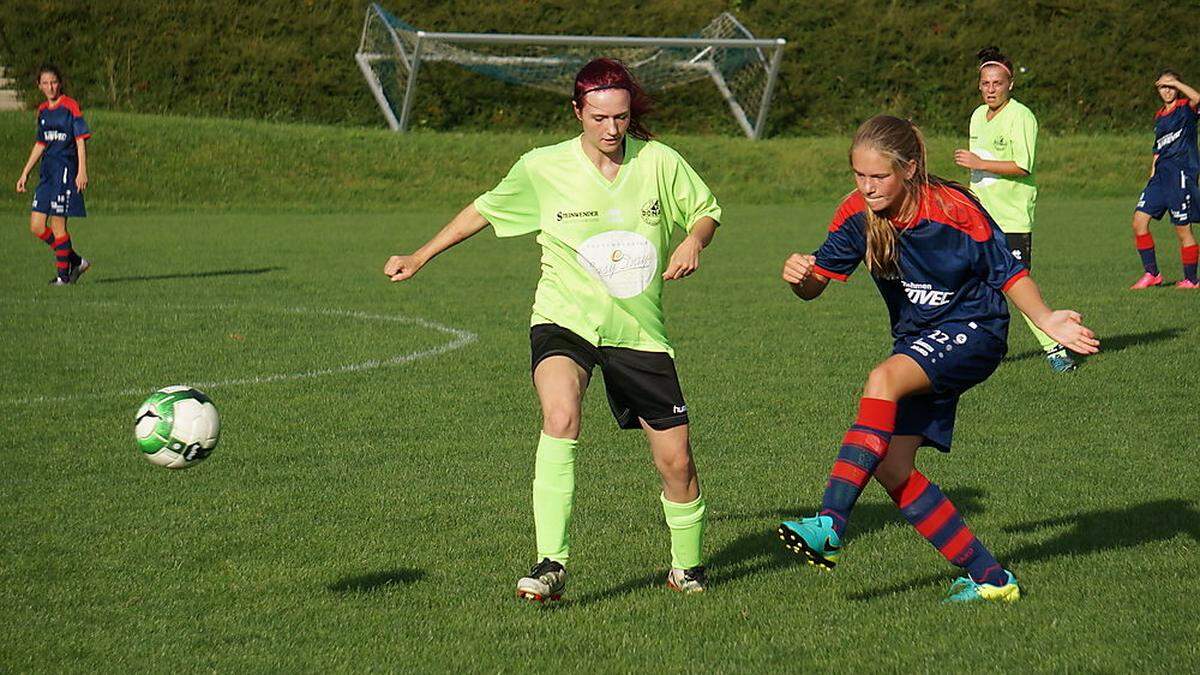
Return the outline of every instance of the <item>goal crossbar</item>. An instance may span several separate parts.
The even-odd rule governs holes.
[[[711,79],[742,131],[751,139],[761,138],[778,75],[786,39],[757,39],[729,13],[722,13],[700,32],[701,37],[652,37],[435,32],[417,29],[397,19],[375,2],[368,7],[356,61],[391,130],[402,132],[408,129],[418,76],[422,62],[449,62],[496,79],[561,93],[569,92],[575,71],[591,58],[615,50],[648,90],[659,90],[700,79]],[[504,53],[503,47],[517,47],[518,53]],[[488,52],[459,45],[491,47]]]

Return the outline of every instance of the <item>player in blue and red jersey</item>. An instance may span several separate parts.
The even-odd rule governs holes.
[[[1154,242],[1149,229],[1150,218],[1158,220],[1168,211],[1180,243],[1184,279],[1175,285],[1179,289],[1198,289],[1197,264],[1200,252],[1190,224],[1200,221],[1200,189],[1196,186],[1200,171],[1200,152],[1197,147],[1197,121],[1200,92],[1182,82],[1174,71],[1164,69],[1155,84],[1163,105],[1156,114],[1154,152],[1150,178],[1138,201],[1132,223],[1136,247],[1143,263],[1144,273],[1130,288],[1136,290],[1163,285],[1163,278],[1157,265]]]
[[[872,476],[883,485],[906,517],[950,562],[967,572],[952,584],[947,601],[1016,600],[1021,595],[1015,577],[975,538],[944,493],[915,468],[915,455],[922,445],[949,452],[959,396],[991,375],[1005,354],[1010,313],[1004,296],[1057,342],[1081,354],[1098,352],[1099,342],[1075,312],[1049,310],[1026,269],[1010,252],[1004,234],[966,189],[926,173],[924,141],[917,127],[903,119],[879,115],[862,124],[849,152],[857,188],[838,208],[824,244],[812,255],[793,254],[786,260],[782,275],[797,296],[808,301],[821,295],[830,279],[844,280],[864,261],[887,306],[892,326],[893,354],[873,368],[867,379],[856,420],[844,437],[817,516],[782,523],[778,532],[788,546],[825,570],[836,566],[852,507]]]
[[[90,262],[75,253],[67,227],[68,218],[86,217],[83,195],[88,183],[86,141],[91,135],[77,102],[64,94],[61,73],[54,65],[45,65],[38,72],[38,86],[47,99],[37,108],[37,137],[26,164],[16,185],[17,192],[24,194],[29,173],[40,158],[40,179],[33,198],[30,225],[32,233],[52,248],[55,254],[57,275],[50,281],[53,286],[74,283],[90,266]]]

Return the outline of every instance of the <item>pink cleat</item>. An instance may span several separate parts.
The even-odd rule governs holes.
[[[1200,289],[1200,283],[1195,282],[1185,279],[1175,284],[1175,289],[1185,289],[1189,290]]]
[[[1140,290],[1155,286],[1163,286],[1163,278],[1161,274],[1153,275],[1147,272],[1134,283],[1130,288],[1130,290]]]

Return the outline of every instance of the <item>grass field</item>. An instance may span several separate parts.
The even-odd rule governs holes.
[[[808,305],[795,300],[777,277],[784,256],[816,246],[838,197],[851,187],[841,165],[844,139],[799,139],[761,145],[721,140],[733,178],[700,139],[683,139],[701,154],[727,208],[724,225],[694,277],[668,285],[665,304],[693,424],[697,459],[711,514],[707,547],[711,592],[682,598],[661,586],[669,560],[654,471],[641,435],[616,431],[598,382],[586,401],[568,601],[555,608],[528,607],[512,598],[513,584],[534,560],[529,494],[538,417],[528,377],[527,321],[539,260],[533,238],[502,242],[484,232],[399,286],[378,274],[387,254],[418,245],[470,195],[498,177],[501,152],[487,151],[473,176],[459,136],[414,136],[416,147],[453,153],[449,188],[397,168],[391,199],[369,202],[385,185],[335,187],[359,167],[380,182],[395,136],[272,126],[257,146],[254,125],[233,125],[244,159],[316,142],[344,154],[344,165],[307,176],[245,166],[224,178],[236,198],[224,201],[208,164],[170,165],[162,142],[105,161],[97,135],[92,216],[74,228],[76,243],[96,267],[73,289],[48,288],[50,253],[26,232],[25,198],[10,198],[0,239],[0,417],[0,671],[261,671],[396,670],[499,671],[1001,670],[1178,671],[1200,663],[1192,594],[1200,566],[1200,492],[1195,474],[1197,296],[1168,288],[1134,295],[1124,290],[1139,272],[1126,219],[1141,182],[1141,139],[1058,139],[1094,163],[1135,167],[1127,177],[1096,172],[1099,196],[1062,187],[1077,179],[1063,166],[1040,204],[1034,274],[1055,305],[1077,308],[1102,336],[1104,351],[1071,376],[1052,376],[1022,325],[1013,326],[1009,359],[991,379],[964,397],[952,456],[925,451],[918,464],[957,504],[974,530],[1019,577],[1027,596],[1015,606],[946,607],[938,603],[955,571],[905,523],[878,486],[861,499],[841,566],[823,575],[783,550],[772,531],[780,518],[814,511],[865,374],[889,349],[884,308],[864,273]],[[223,414],[222,443],[206,463],[183,473],[158,469],[136,456],[131,419],[141,399],[159,386],[203,383]],[[798,147],[821,149],[830,164],[811,169],[830,194],[788,188],[786,174],[757,157],[785,156]],[[118,138],[149,137],[166,121],[98,114]],[[6,157],[25,157],[27,120],[0,115]],[[1169,278],[1180,277],[1174,237],[1159,225],[1160,261]],[[517,137],[477,137],[478,146],[519,149]],[[200,144],[219,142],[215,121],[200,121]],[[169,185],[200,185],[177,196],[153,186],[157,174]],[[117,172],[121,164],[146,181],[139,189]]]

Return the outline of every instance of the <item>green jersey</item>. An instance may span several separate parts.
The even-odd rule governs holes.
[[[705,184],[677,152],[660,143],[627,137],[624,161],[615,179],[610,182],[584,153],[580,136],[557,144],[532,150],[521,157],[497,186],[473,202],[501,238],[538,231],[542,271],[534,301],[531,324],[554,323],[572,331],[598,347],[609,346],[673,354],[664,325],[661,296],[670,238],[677,229],[688,231],[704,215],[719,221],[722,210]]]
[[[973,113],[970,123],[970,150],[984,160],[1012,161],[1030,174],[1026,176],[1006,176],[978,170],[971,170],[970,186],[987,211],[1005,233],[1029,233],[1032,229],[1037,192],[1035,166],[1035,150],[1038,125],[1033,113],[1024,105],[1013,98],[991,120],[987,119],[988,105],[981,105]]]

